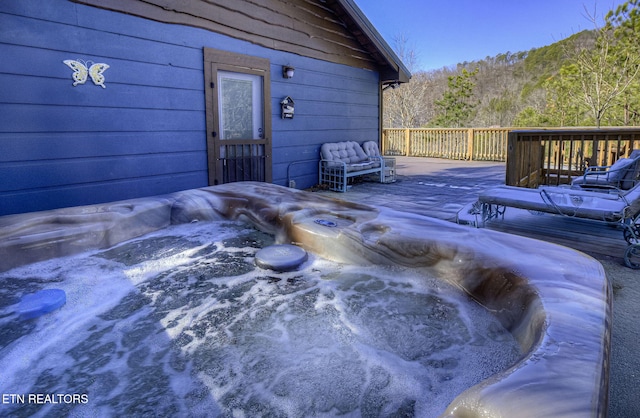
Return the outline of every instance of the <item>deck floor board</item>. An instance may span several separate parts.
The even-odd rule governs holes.
[[[434,158],[396,157],[397,179],[396,183],[382,184],[375,182],[362,182],[354,184],[346,193],[329,192],[323,191],[333,197],[350,201],[387,207],[397,210],[425,215],[453,222],[457,219],[458,213],[466,206],[476,201],[483,190],[505,184],[505,164],[500,162],[442,160]],[[528,237],[558,244],[584,252],[590,255],[606,256],[614,258],[622,264],[626,246],[621,229],[600,222],[549,214],[533,214],[528,211],[508,207],[504,218],[490,221],[484,226],[489,229]]]
[[[485,226],[489,229],[536,239],[561,245],[592,255],[608,256],[618,258],[622,257],[627,245],[624,239],[621,227],[601,222],[571,218],[552,214],[532,214],[527,211],[511,208],[507,208],[504,219],[495,219],[488,222]]]

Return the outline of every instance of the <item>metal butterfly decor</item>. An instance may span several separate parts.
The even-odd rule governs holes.
[[[101,88],[106,88],[105,84],[105,78],[103,74],[110,66],[104,63],[94,63],[91,61],[84,61],[79,59],[77,60],[64,60],[63,62],[74,71],[72,77],[74,81],[73,86],[77,86],[79,84],[84,84],[87,80],[90,77],[94,84],[103,87]]]

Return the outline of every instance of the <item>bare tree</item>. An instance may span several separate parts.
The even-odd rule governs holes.
[[[423,72],[418,71],[418,55],[414,48],[409,46],[409,42],[407,37],[403,35],[399,35],[394,40],[395,50],[399,57],[407,67],[413,74],[411,80],[392,89],[391,88],[384,90],[383,94],[384,106],[383,122],[386,127],[397,127],[408,128],[419,127],[425,123],[425,113],[424,98],[428,85],[427,78]]]
[[[600,127],[604,115],[636,80],[640,70],[640,58],[636,53],[617,41],[614,27],[608,19],[607,24],[603,27],[598,27],[595,16],[589,16],[595,27],[596,40],[594,48],[577,47],[573,55],[573,62],[564,68],[568,77],[572,78],[578,85],[579,89],[571,89],[566,92],[575,100],[585,105],[593,116],[596,126]]]

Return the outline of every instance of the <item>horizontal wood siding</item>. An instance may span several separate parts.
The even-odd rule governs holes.
[[[266,58],[270,62],[272,74],[271,97],[272,110],[273,180],[275,184],[288,185],[288,173],[294,173],[298,189],[317,184],[317,163],[320,145],[325,142],[347,140],[365,141],[378,139],[378,72],[280,51],[194,27],[168,24],[62,0],[4,0],[0,5],[0,143],[0,215],[160,194],[208,185],[203,55],[204,46]],[[84,85],[72,86],[72,70],[62,63],[65,58],[107,63],[111,67],[104,72],[106,89],[96,86],[89,79]],[[281,120],[279,103],[287,95],[295,100],[295,119]],[[291,65],[297,68],[293,79],[282,79],[282,65]]]
[[[379,137],[378,122],[378,74],[370,71],[365,71],[346,66],[292,56],[291,65],[297,69],[293,79],[285,79],[276,75],[276,68],[272,68],[272,93],[275,92],[272,107],[274,114],[272,127],[274,139],[273,146],[273,179],[276,184],[288,185],[289,180],[294,180],[297,188],[306,188],[318,184],[318,163],[321,144],[328,142],[351,141],[363,142],[369,140],[377,141]],[[295,115],[293,119],[280,119],[280,102],[284,96],[291,96],[295,102]]]
[[[206,185],[206,150],[203,134],[205,123],[201,49],[153,39],[152,35],[161,31],[144,21],[63,1],[12,1],[0,2],[0,85],[2,93],[0,97],[0,215],[159,194]],[[65,58],[107,63],[111,67],[104,72],[106,89],[94,85],[90,79],[84,85],[72,86],[72,70],[62,63]]]

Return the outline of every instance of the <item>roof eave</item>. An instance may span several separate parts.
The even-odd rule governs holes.
[[[401,60],[356,4],[353,0],[335,0],[344,10],[370,42],[384,60],[386,65],[381,69],[380,74],[382,84],[404,83],[410,80],[411,74]]]

